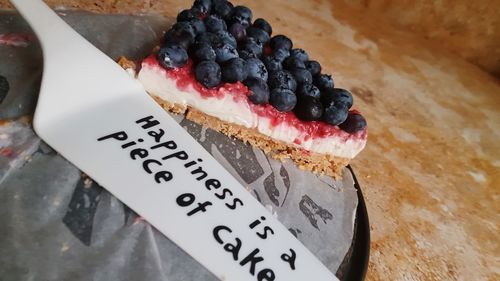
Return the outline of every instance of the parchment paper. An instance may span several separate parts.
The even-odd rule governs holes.
[[[24,38],[26,44],[0,45],[0,74],[8,79],[10,89],[0,106],[0,195],[0,280],[213,280],[217,280],[214,276],[147,223],[50,148],[33,133],[29,117],[33,114],[42,68],[41,50],[23,20],[12,12],[0,12],[0,34],[21,35],[13,38]],[[181,125],[207,149],[219,161],[308,248],[332,271],[336,272],[351,245],[357,198],[351,174],[345,169],[343,179],[338,181],[299,170],[289,161],[283,163],[268,158],[259,150],[176,116]],[[163,30],[169,27],[169,20],[155,16],[99,15],[80,12],[58,12],[67,22],[99,48],[115,59],[120,55],[140,59],[152,49]]]

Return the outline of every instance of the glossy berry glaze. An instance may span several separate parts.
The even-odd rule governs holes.
[[[165,74],[167,78],[175,80],[177,88],[182,91],[186,91],[190,87],[196,90],[202,98],[216,98],[221,99],[226,95],[232,95],[235,102],[248,104],[252,111],[259,116],[269,118],[271,126],[278,126],[284,123],[288,126],[295,128],[306,136],[304,140],[306,141],[312,138],[322,138],[334,136],[344,141],[350,140],[355,141],[365,140],[367,137],[367,132],[366,128],[360,131],[350,134],[342,130],[337,126],[333,126],[321,121],[303,121],[297,118],[293,112],[281,112],[277,110],[270,104],[258,105],[260,104],[254,104],[248,100],[249,89],[240,82],[232,83],[225,83],[213,88],[209,89],[200,84],[195,78],[193,64],[191,60],[183,67],[172,69],[164,69],[158,62],[154,53],[142,61],[142,65],[162,70]],[[357,112],[354,109],[350,112]]]

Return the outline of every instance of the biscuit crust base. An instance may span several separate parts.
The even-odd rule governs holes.
[[[234,137],[253,146],[256,146],[275,159],[281,160],[290,159],[301,169],[314,172],[314,173],[327,175],[337,179],[341,178],[343,168],[349,163],[349,159],[330,155],[311,152],[273,139],[260,133],[256,130],[225,122],[215,117],[206,114],[193,108],[167,102],[158,97],[153,96],[156,102],[160,104],[164,109],[177,114],[184,114],[186,118],[194,122],[208,127],[231,137]]]

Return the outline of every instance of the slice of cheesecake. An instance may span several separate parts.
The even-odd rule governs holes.
[[[229,1],[195,1],[193,8],[180,12],[176,23],[166,33],[161,45],[135,68],[129,63],[122,60],[121,65],[136,72],[136,76],[151,96],[168,111],[185,115],[191,120],[241,140],[259,148],[277,159],[291,159],[301,168],[322,174],[339,177],[343,167],[365,147],[367,138],[366,121],[358,111],[352,109],[353,97],[347,90],[335,88],[331,76],[321,73],[321,65],[317,62],[309,59],[308,53],[301,49],[294,49],[292,41],[284,35],[278,35],[271,38],[272,28],[264,19],[258,19],[252,22],[252,11],[243,5],[234,7]]]

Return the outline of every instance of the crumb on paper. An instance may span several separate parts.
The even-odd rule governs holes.
[[[133,224],[134,225],[140,223],[147,223],[146,219],[145,218],[141,216],[138,216],[134,219]]]
[[[62,253],[67,252],[65,251],[69,250],[70,247],[66,244],[68,243],[63,243],[63,244],[60,251]]]
[[[84,184],[84,188],[89,188],[91,187],[93,182],[91,178],[88,177],[87,176],[83,182]]]

